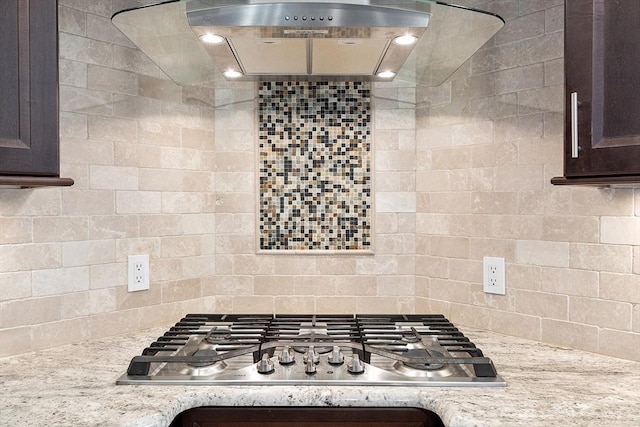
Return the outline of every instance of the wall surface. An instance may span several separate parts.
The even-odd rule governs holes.
[[[433,100],[427,108],[417,110],[417,182],[416,263],[417,311],[445,312],[453,321],[527,338],[640,361],[640,190],[555,187],[548,183],[553,176],[562,176],[563,104],[563,0],[468,2],[498,13],[508,21],[503,29],[443,86],[417,95]],[[484,294],[482,290],[482,256],[505,257],[507,289],[506,296]]]
[[[0,190],[0,355],[16,354],[152,326],[170,324],[187,312],[347,313],[360,312],[442,312],[458,323],[640,361],[640,189],[556,188],[548,181],[562,172],[562,2],[558,0],[467,1],[500,13],[507,21],[505,28],[440,88],[425,89],[395,84],[374,87],[373,122],[374,196],[373,255],[274,255],[256,254],[256,130],[255,85],[245,84],[226,90],[176,86],[108,22],[111,13],[132,3],[125,0],[60,0],[60,86],[62,175],[74,178],[77,184],[65,189]],[[507,263],[507,296],[490,296],[482,293],[482,256],[503,256]],[[126,256],[141,253],[151,254],[151,290],[144,292],[126,293]]]

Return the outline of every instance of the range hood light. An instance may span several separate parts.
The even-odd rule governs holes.
[[[393,39],[393,42],[398,45],[402,46],[406,46],[415,44],[417,42],[418,38],[410,34],[400,36]]]
[[[210,33],[205,33],[199,37],[202,42],[208,44],[220,44],[224,42],[225,42],[225,38],[219,35]]]
[[[395,72],[391,71],[382,71],[377,74],[378,77],[388,79],[393,78],[396,74]]]
[[[225,77],[232,79],[238,78],[242,76],[243,74],[240,72],[236,70],[231,70],[233,69],[229,70],[228,70],[223,73]]]

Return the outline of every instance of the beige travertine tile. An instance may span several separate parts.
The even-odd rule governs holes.
[[[135,95],[138,88],[138,75],[133,73],[95,65],[89,65],[87,69],[87,87],[92,90],[117,93],[129,95]],[[114,129],[116,133],[119,129]]]
[[[115,261],[115,242],[108,240],[86,240],[88,241],[62,242],[62,265],[66,267],[108,263]]]
[[[393,276],[377,276],[377,290],[376,294],[379,296],[415,296],[415,280],[414,276],[405,276],[395,275]]]
[[[469,304],[471,301],[471,287],[469,283],[434,278],[430,280],[429,287],[429,297],[432,298],[451,302],[455,302]]]
[[[376,277],[372,275],[359,275],[357,276],[338,276],[334,278],[336,289],[336,295],[347,296],[354,296],[358,297],[363,296],[375,296],[377,292]]]
[[[490,316],[491,316],[490,321],[491,329],[501,331],[506,334],[518,336],[534,340],[540,340],[541,334],[541,320],[539,317],[510,312],[496,310],[492,310]]]
[[[112,165],[114,162],[114,146],[113,142],[105,141],[94,141],[85,139],[69,138],[62,138],[60,150],[61,162],[66,163],[71,163],[97,165]]]
[[[512,290],[515,295],[515,311],[519,313],[531,315],[546,318],[550,318],[560,320],[568,320],[568,297],[565,295],[560,295],[549,293],[535,292],[524,290]]]
[[[49,297],[23,299],[4,302],[0,304],[0,323],[3,328],[13,328],[28,325],[33,325],[60,320],[61,316],[61,300],[60,296],[47,296]]]
[[[116,302],[117,288],[109,288],[105,289],[100,289],[89,291],[89,308],[91,314],[95,314],[111,312],[116,310]]]
[[[379,192],[375,194],[375,208],[377,213],[384,212],[416,212],[416,194],[413,192]]]
[[[86,115],[66,112],[61,112],[59,116],[60,122],[60,134],[62,142],[64,143],[65,137],[85,139],[88,138],[88,118]]]
[[[161,257],[164,258],[181,257],[196,256],[201,255],[201,241],[199,236],[192,235],[190,236],[170,236],[161,238]]]
[[[117,191],[115,195],[116,197],[115,204],[117,214],[146,214],[161,213],[161,193],[152,191]]]
[[[414,154],[414,150],[405,150],[407,151],[398,150],[390,151],[380,150],[375,152],[375,169],[377,172],[384,171],[413,171],[416,167],[416,158]]]
[[[265,296],[237,296],[232,298],[233,313],[275,313],[275,297]]]
[[[56,268],[61,266],[62,260],[61,247],[59,243],[39,243],[27,244],[0,245],[0,272],[15,272],[41,269]]]
[[[640,275],[634,274],[617,274],[602,272],[600,274],[599,292],[598,296],[602,299],[611,300],[636,304],[640,304]]]
[[[513,92],[517,92],[529,89],[538,88],[543,86],[543,65],[539,63],[500,71],[493,73],[495,88],[495,93],[498,94]]]
[[[328,295],[335,295],[336,289],[335,278],[330,276],[326,277],[316,276],[296,276],[294,283],[294,294],[297,295],[323,296]]]
[[[315,266],[317,274],[322,275],[355,275],[356,269],[356,259],[353,257],[318,257],[315,262]]]
[[[635,246],[633,249],[633,273],[638,274],[640,274],[640,246]]]
[[[536,165],[519,165],[517,166],[507,166],[496,169],[494,175],[495,190],[500,191],[525,190],[538,190],[542,188],[544,183],[543,174],[543,167]]]
[[[472,169],[462,169],[449,171],[452,190],[461,191],[489,191],[493,186],[493,168],[474,168]]]
[[[456,281],[461,281],[477,283],[482,283],[482,262],[477,260],[465,259],[449,259],[449,278]],[[509,281],[508,277],[506,281]]]
[[[88,238],[87,227],[87,221],[86,217],[73,217],[60,216],[56,217],[37,217],[33,219],[33,242],[51,242],[77,240],[84,240]]]
[[[36,270],[32,272],[32,293],[33,297],[40,296],[55,295],[89,290],[90,281],[90,274],[88,265],[78,267],[64,268],[44,270]],[[63,249],[63,260],[64,258],[64,247]]]
[[[593,243],[598,242],[599,238],[599,222],[597,217],[583,217],[561,216],[545,216],[543,219],[543,232],[542,239],[546,240],[574,242]]]
[[[317,299],[312,296],[279,296],[274,298],[275,313],[296,314],[318,313],[316,305]],[[334,305],[332,310],[329,313],[335,312],[337,306]],[[344,299],[340,303],[340,304],[344,304]]]
[[[610,329],[602,328],[599,332],[599,347],[598,349],[600,353],[609,355],[614,357],[638,361],[640,360],[640,334],[638,333],[618,331]]]
[[[152,117],[148,120],[142,120],[138,122],[138,135],[140,143],[162,146],[180,146],[182,143],[181,137],[182,135],[182,131],[180,127],[174,124],[152,121]]]
[[[109,215],[105,216],[93,216],[89,217],[88,232],[89,234],[88,239],[93,240],[115,238],[127,238],[138,237],[139,233],[139,221],[137,216],[131,215]]]
[[[599,216],[603,215],[614,216],[621,216],[630,215],[634,212],[631,202],[633,198],[632,190],[619,189],[573,188],[571,192],[571,213],[575,215],[588,215]]]
[[[469,239],[464,237],[433,236],[431,237],[429,255],[440,257],[455,258],[469,258]]]
[[[162,259],[158,262],[155,262],[153,268],[152,280],[155,282],[169,281],[173,280],[177,280],[184,277],[182,273],[183,265],[182,267],[181,259],[176,258],[174,259]],[[121,277],[126,278],[124,275]],[[204,280],[208,278],[203,278]]]
[[[133,142],[137,141],[137,134],[138,126],[136,121],[109,117],[95,116],[89,116],[88,123],[88,134],[90,139],[100,139],[114,141]]]
[[[570,248],[568,243],[560,242],[526,240],[516,241],[516,260],[518,263],[554,267],[569,267],[570,261]]]
[[[65,215],[75,215],[79,216],[84,215],[110,215],[115,213],[115,199],[112,191],[102,190],[67,190],[62,193],[62,213]]]
[[[515,165],[518,160],[518,152],[516,144],[511,142],[501,143],[477,146],[473,146],[471,150],[471,164],[473,168],[492,167],[510,165]]]
[[[90,287],[92,289],[97,289],[110,288],[118,286],[126,285],[127,281],[127,266],[125,261],[120,263],[114,263],[98,264],[90,266],[90,280],[91,278]]]
[[[128,291],[126,286],[119,286],[115,288],[115,310],[123,310],[160,304],[164,297],[164,287],[154,283],[154,286],[150,286],[149,290],[144,291],[130,292]]]
[[[30,218],[19,217],[15,218],[5,217],[0,217],[0,244],[30,243],[32,240],[32,219]]]
[[[138,168],[128,167],[93,165],[89,168],[90,178],[90,188],[97,190],[138,190]]]
[[[640,333],[640,304],[634,304],[632,312],[632,330],[633,332]]]
[[[239,235],[215,235],[215,253],[220,254],[228,253],[233,254],[251,254],[255,253],[256,247],[255,237],[252,235],[247,235],[243,236]]]
[[[86,13],[77,9],[66,7],[58,7],[58,28],[60,32],[68,33],[80,36],[84,36],[86,33],[86,22],[87,24]]]
[[[465,334],[464,326],[477,327],[475,328],[490,329],[490,314],[487,308],[455,303],[450,303],[447,315],[450,321],[454,322]],[[439,313],[442,311],[434,311],[428,311],[432,313]]]
[[[400,172],[377,172],[375,175],[376,190],[383,192],[392,192],[415,191],[415,171],[402,171]]]
[[[542,269],[541,290],[545,292],[551,292],[566,295],[571,295],[589,297],[598,297],[598,288],[599,278],[597,272],[572,269],[546,267]]]
[[[87,88],[87,64],[79,63],[74,61],[64,60],[60,60],[59,65],[59,77],[61,86],[71,86],[81,88]],[[63,123],[61,121],[61,129]]]
[[[172,81],[161,78],[158,78],[150,76],[140,75],[138,78],[137,94],[140,96],[173,102],[180,102],[182,99],[182,87],[178,86]]]
[[[578,323],[592,325],[600,327],[629,331],[631,327],[632,304],[626,303],[574,296],[569,296],[569,320]]]
[[[143,53],[140,50],[123,46],[115,45],[112,46],[113,52],[113,67],[116,69],[138,73],[144,75],[163,77],[164,73]]]
[[[432,153],[432,165],[433,169],[438,170],[465,169],[469,169],[471,166],[471,147],[467,146],[461,146],[459,147],[434,149]]]
[[[543,232],[543,219],[537,216],[517,215],[494,215],[492,219],[491,235],[498,238],[525,239],[533,240],[542,238]]]
[[[430,211],[437,213],[471,213],[471,192],[447,192],[445,193],[431,193],[429,199]]]
[[[508,288],[521,289],[535,291],[541,290],[541,272],[542,268],[538,266],[511,264],[506,265],[505,278]],[[477,283],[481,282],[482,278],[476,281]],[[477,267],[481,270],[481,266]]]
[[[598,328],[593,326],[570,322],[550,319],[542,319],[542,332],[541,339],[545,342],[566,347],[570,347],[587,351],[596,352],[598,348]]]
[[[516,241],[503,239],[479,238],[472,238],[470,241],[470,259],[481,259],[485,256],[503,257],[508,262],[515,262],[516,256]]]
[[[559,112],[563,111],[564,92],[562,85],[557,85],[555,86],[549,86],[542,88],[523,91],[518,93],[518,111],[519,115],[534,114],[542,111],[546,112],[551,111]]]
[[[89,328],[91,338],[98,338],[122,334],[129,332],[135,331],[140,329],[140,312],[137,308],[106,313],[97,314],[89,318]]]
[[[91,314],[90,296],[89,292],[76,292],[72,293],[68,293],[61,295],[61,315],[62,319],[69,319],[87,316]]]
[[[357,313],[357,302],[358,298],[354,297],[343,297],[333,296],[331,297],[315,298],[315,307],[316,313],[345,314]]]
[[[59,53],[61,58],[92,64],[107,66],[111,66],[114,57],[112,46],[108,43],[87,38],[67,33],[61,32],[59,35]]]
[[[30,297],[31,295],[31,273],[27,270],[22,272],[8,273],[0,273],[0,302],[3,301],[15,300]]]
[[[601,243],[628,245],[640,245],[640,217],[615,217],[605,216],[601,218],[600,239]]]
[[[630,246],[595,244],[578,244],[570,244],[570,267],[588,270],[603,271],[626,273],[631,272],[632,250]]]
[[[161,288],[161,298],[163,303],[167,303],[198,298],[202,296],[202,289],[201,280],[198,278],[192,278],[188,279],[162,283]]]
[[[295,283],[295,276],[287,276],[275,275],[271,276],[263,275],[255,276],[254,285],[255,290],[254,295],[285,295],[290,296],[295,295],[294,289]]]
[[[540,11],[535,13],[523,14],[507,21],[505,25],[498,33],[495,37],[496,44],[499,45],[507,43],[511,43],[522,40],[537,38],[544,34],[545,30],[545,11]]]
[[[0,341],[3,345],[0,348],[0,357],[4,357],[14,355],[26,353],[33,350],[32,346],[31,331],[31,327],[4,328],[0,330]]]
[[[33,341],[33,349],[38,350],[74,343],[85,341],[90,338],[88,325],[89,321],[87,317],[82,318],[61,320],[57,322],[45,323],[34,325],[32,329]]]
[[[471,194],[471,212],[477,214],[515,214],[517,211],[517,192],[475,192]]]
[[[532,114],[524,116],[510,117],[497,120],[494,125],[494,140],[498,143],[526,140],[537,139],[542,137],[544,133],[544,118],[543,114]]]
[[[261,293],[258,290],[259,286],[253,284],[258,282],[257,277],[255,280],[253,276],[214,276],[211,280],[214,289],[214,293],[211,295],[253,295],[257,294],[270,295],[279,295],[275,292],[269,292],[273,289],[268,289],[270,291]]]

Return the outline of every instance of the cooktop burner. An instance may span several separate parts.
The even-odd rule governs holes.
[[[117,384],[245,385],[402,385],[425,386],[506,386],[505,382],[497,373],[491,360],[442,315],[250,315],[188,314],[137,356],[133,357],[126,373],[117,380]]]

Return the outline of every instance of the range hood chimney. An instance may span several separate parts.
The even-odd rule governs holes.
[[[112,16],[112,22],[175,82],[182,85],[212,84],[216,87],[223,87],[236,80],[305,80],[323,78],[381,81],[401,80],[425,86],[436,86],[442,83],[503,26],[504,22],[499,16],[482,11],[431,0],[355,0],[336,2],[305,0],[168,0],[155,4],[119,11]]]

